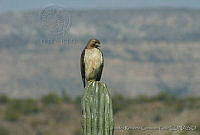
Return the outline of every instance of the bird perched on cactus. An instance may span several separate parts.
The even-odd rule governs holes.
[[[81,55],[80,63],[81,69],[81,73],[84,86],[84,89],[88,81],[92,80],[95,81],[100,81],[104,64],[103,54],[101,50],[99,49],[100,41],[96,39],[92,39],[90,40],[89,40],[83,51]]]

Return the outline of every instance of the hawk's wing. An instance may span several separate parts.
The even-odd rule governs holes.
[[[84,86],[85,89],[85,66],[84,59],[85,53],[85,49],[84,49],[81,55],[80,63],[81,71],[82,79]]]
[[[104,65],[104,61],[103,54],[100,49],[98,50],[101,52],[102,56],[102,64],[100,66],[99,73],[98,71],[96,81],[100,81],[103,69]]]

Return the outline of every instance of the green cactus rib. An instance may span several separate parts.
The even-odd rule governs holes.
[[[82,113],[82,123],[83,135],[113,135],[114,125],[113,115],[112,104],[112,100],[111,100],[109,92],[106,86],[103,82],[95,81],[89,81],[84,89],[84,91],[83,96],[81,101]]]

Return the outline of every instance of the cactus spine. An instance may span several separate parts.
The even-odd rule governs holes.
[[[112,100],[111,100],[109,92],[105,84],[101,82],[95,81],[89,81],[87,85],[84,90],[84,92],[81,103],[82,109],[82,121],[83,135],[113,135],[114,127],[113,115],[112,104]]]

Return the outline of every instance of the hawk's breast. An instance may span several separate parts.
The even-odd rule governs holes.
[[[101,65],[103,61],[102,54],[100,50],[96,48],[92,48],[94,49],[86,49],[85,52],[84,60],[85,66],[85,79],[88,80],[95,80],[97,76],[97,74],[99,71]]]

